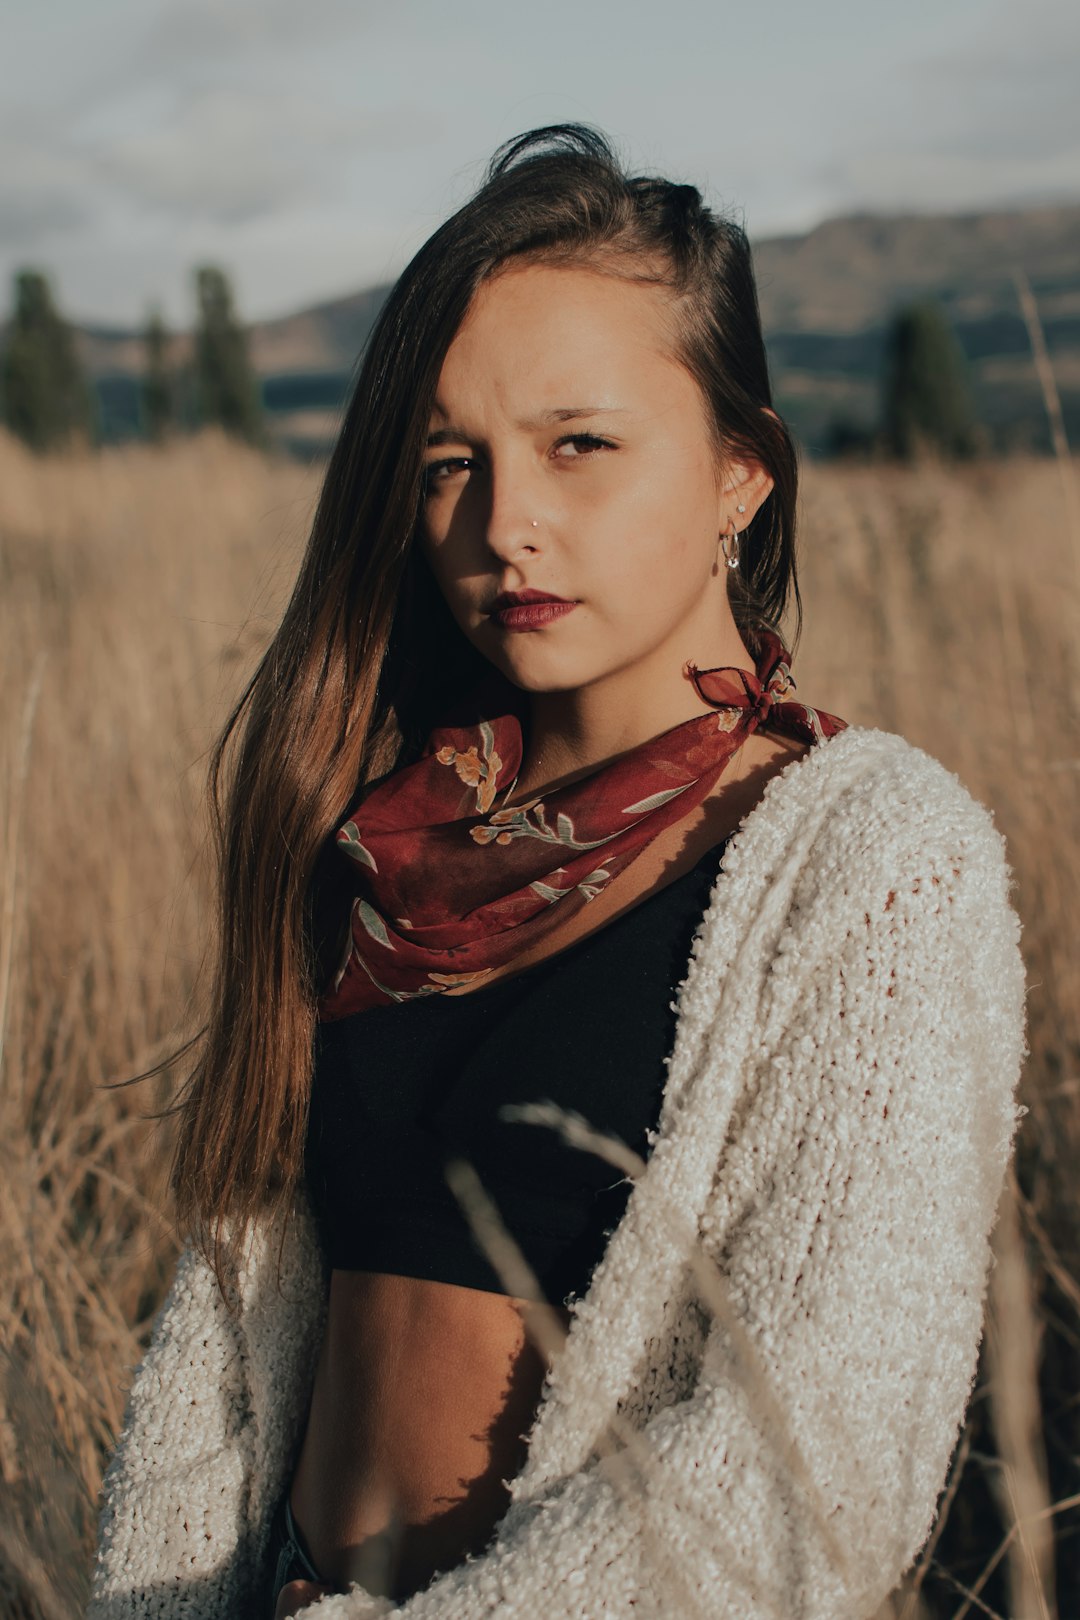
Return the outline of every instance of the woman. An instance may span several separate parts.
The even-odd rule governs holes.
[[[287,615],[226,733],[238,737],[224,816],[220,952],[207,1043],[182,1107],[174,1186],[191,1238],[133,1386],[125,1431],[109,1471],[91,1615],[289,1615],[315,1602],[329,1620],[375,1616],[871,1616],[913,1560],[930,1527],[974,1374],[994,1212],[1009,1149],[1024,1041],[1023,975],[1001,836],[953,775],[895,735],[855,727],[795,700],[779,620],[794,597],[795,455],[771,400],[749,254],[743,233],[706,210],[694,188],[624,176],[601,136],[576,125],[526,134],[497,154],[483,187],[421,250],[394,289],[371,338]]]

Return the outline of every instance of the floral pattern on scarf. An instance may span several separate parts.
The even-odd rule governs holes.
[[[709,710],[654,737],[575,782],[510,806],[524,753],[524,694],[493,670],[464,702],[464,715],[435,726],[419,758],[365,792],[335,837],[347,862],[354,893],[346,954],[318,1008],[325,1022],[375,1006],[464,988],[484,980],[602,892],[658,834],[704,800],[739,747],[754,730],[772,730],[817,744],[846,727],[840,718],[794,701],[789,655],[776,634],[760,631],[755,671],[730,666],[702,671],[691,660],[683,669]]]

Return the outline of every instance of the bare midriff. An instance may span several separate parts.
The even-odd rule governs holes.
[[[400,1603],[489,1542],[510,1501],[508,1483],[521,1471],[550,1356],[537,1348],[537,1306],[519,1298],[423,1279],[365,1271],[333,1272],[327,1326],[316,1372],[309,1418],[289,1498],[297,1528],[322,1578],[339,1589],[355,1581]],[[742,775],[648,845],[620,878],[531,954],[523,952],[506,972],[519,971],[591,932],[689,869],[745,819],[767,780],[808,745],[757,735],[744,744]],[[570,1312],[558,1304],[547,1309],[548,1344],[570,1325]]]
[[[326,1581],[341,1588],[354,1580],[401,1603],[439,1571],[454,1567],[470,1551],[481,1551],[510,1502],[507,1484],[525,1463],[525,1438],[534,1417],[547,1362],[526,1331],[538,1307],[520,1299],[444,1283],[372,1272],[335,1272],[332,1277],[328,1324],[316,1377],[308,1427],[290,1495],[294,1518],[317,1569]],[[558,1306],[554,1313],[566,1328],[570,1313]]]

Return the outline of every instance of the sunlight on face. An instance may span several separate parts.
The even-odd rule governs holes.
[[[718,536],[725,523],[716,452],[699,386],[674,355],[669,297],[663,289],[587,268],[528,265],[507,270],[482,286],[442,365],[428,443],[420,543],[456,622],[475,647],[522,687],[536,691],[576,688],[643,660],[670,658],[673,649],[700,640],[705,623],[727,609],[724,581],[714,569]],[[506,630],[488,614],[497,593],[533,588],[577,602],[575,610],[527,632]]]

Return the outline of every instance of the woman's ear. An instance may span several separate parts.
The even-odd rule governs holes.
[[[729,463],[721,483],[721,521],[724,525],[730,517],[735,517],[736,527],[741,529],[746,527],[774,488],[774,480],[764,467],[755,461]],[[737,506],[742,506],[745,510],[737,512]]]
[[[718,467],[718,521],[722,531],[734,517],[736,527],[741,530],[747,526],[774,488],[774,478],[760,462],[750,458],[731,461],[722,459]],[[780,419],[776,411],[770,407],[762,406],[761,410],[779,424]]]
[[[772,491],[775,481],[762,464],[754,460],[728,462],[721,470],[720,488],[721,510],[720,519],[722,527],[733,514],[738,528],[745,528]],[[770,407],[761,407],[762,411],[779,423],[780,419],[776,411]],[[741,513],[733,510],[740,505],[745,509]]]

